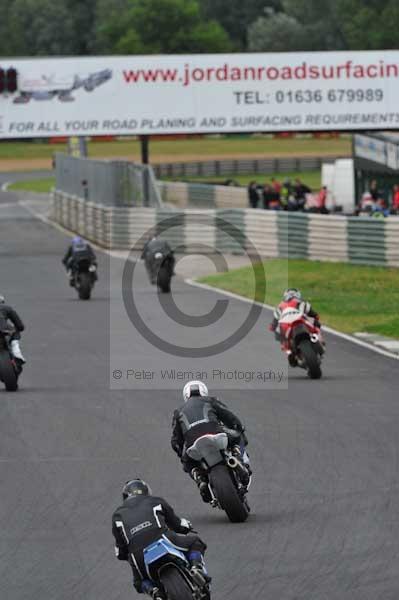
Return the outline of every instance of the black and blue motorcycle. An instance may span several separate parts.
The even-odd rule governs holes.
[[[144,551],[144,561],[148,577],[155,586],[159,588],[162,597],[172,600],[210,600],[210,594],[209,585],[200,571],[191,566],[185,554],[170,542],[165,536],[158,540],[147,547]]]

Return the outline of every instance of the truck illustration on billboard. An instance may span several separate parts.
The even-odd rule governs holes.
[[[47,101],[57,97],[60,102],[73,102],[75,99],[72,92],[82,88],[87,92],[93,92],[96,88],[110,80],[112,77],[112,69],[105,69],[100,71],[92,73],[86,76],[77,75],[65,76],[59,76],[55,74],[47,75],[42,75],[36,78],[27,78],[21,77],[19,87],[19,95],[12,100],[16,104],[27,104],[30,100],[43,101]]]

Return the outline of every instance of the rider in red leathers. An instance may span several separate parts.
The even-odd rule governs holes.
[[[276,340],[280,341],[279,321],[283,311],[287,308],[293,308],[301,311],[305,315],[314,319],[314,324],[317,328],[321,326],[318,313],[314,311],[310,303],[303,300],[301,292],[295,288],[289,288],[284,292],[282,301],[278,305],[273,314],[273,320],[269,327],[269,329],[275,333]],[[296,366],[297,362],[295,356],[289,354],[288,359],[291,366]]]

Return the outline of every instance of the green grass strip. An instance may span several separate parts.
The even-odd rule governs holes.
[[[201,282],[233,292],[248,298],[254,299],[255,277],[260,276],[263,266],[266,273],[266,297],[255,297],[259,301],[274,305],[280,301],[283,290],[288,285],[300,288],[305,298],[311,302],[320,314],[323,323],[345,333],[364,332],[377,333],[399,339],[399,315],[396,309],[399,302],[399,269],[383,267],[361,266],[342,263],[327,263],[315,261],[275,259],[258,264],[254,272],[251,267],[201,278]]]

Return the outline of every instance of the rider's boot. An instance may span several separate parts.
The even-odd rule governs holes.
[[[158,587],[154,586],[154,584],[149,580],[145,579],[142,583],[142,592],[150,596],[155,600],[165,600],[164,596],[163,595],[160,591]]]
[[[199,489],[202,498],[204,502],[209,503],[211,500],[211,495],[210,495],[208,483],[206,478],[199,468],[193,468],[191,472],[191,476],[196,483]]]
[[[70,269],[67,271],[67,275],[69,280],[69,285],[72,287],[74,287],[74,278],[73,274],[72,269]]]
[[[288,360],[289,364],[291,367],[295,367],[298,366],[298,363],[296,358],[294,354],[292,354],[292,353],[288,355]]]
[[[190,551],[188,557],[191,567],[191,571],[194,576],[198,573],[201,577],[202,576],[206,583],[210,583],[212,579],[209,575],[206,568],[203,556],[200,551]]]

